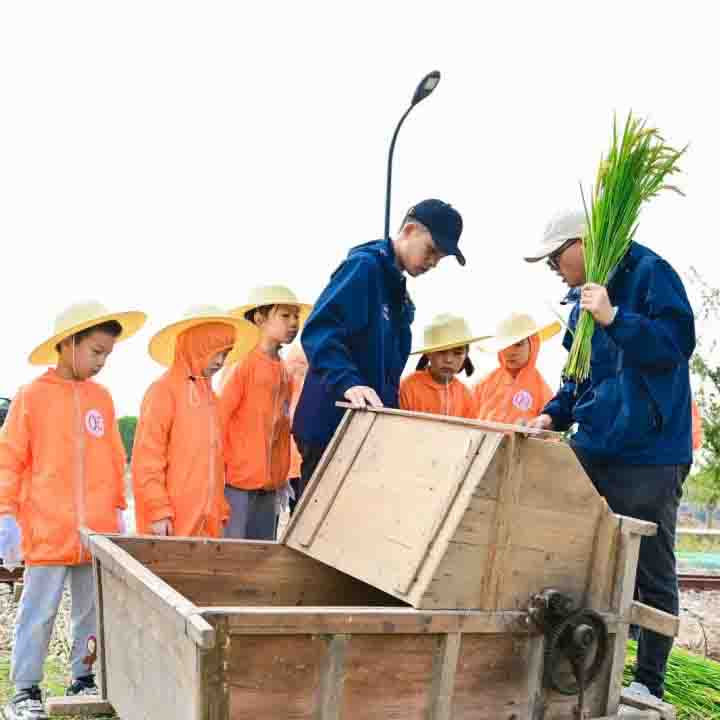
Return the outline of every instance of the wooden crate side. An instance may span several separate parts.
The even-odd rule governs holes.
[[[197,605],[208,606],[315,606],[325,605],[388,606],[400,605],[400,600],[281,544],[268,542],[222,540],[216,541],[173,538],[127,538],[117,541],[118,545],[180,593]]]
[[[103,590],[103,637],[105,644],[107,698],[120,716],[137,720],[155,720],[162,717],[171,717],[175,720],[202,720],[202,689],[200,685],[200,651],[195,642],[179,630],[178,623],[155,604],[147,602],[146,594],[139,591],[114,569],[103,565],[101,570]]]

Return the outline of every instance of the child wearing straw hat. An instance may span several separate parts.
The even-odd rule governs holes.
[[[222,366],[238,339],[257,339],[257,329],[245,320],[236,318],[219,308],[210,306],[189,309],[183,319],[160,330],[150,341],[149,352],[153,359],[169,369],[147,390],[143,400],[133,449],[132,470],[138,530],[142,533],[219,538],[230,511],[224,496],[225,471],[222,444],[222,432],[212,378]]]
[[[406,410],[469,418],[475,417],[471,391],[456,377],[463,369],[469,378],[473,373],[474,367],[469,356],[470,345],[484,338],[473,336],[464,318],[449,314],[437,315],[424,329],[424,347],[410,354],[421,354],[416,371],[402,381],[400,387],[400,407]]]
[[[232,351],[231,360],[237,362],[221,391],[220,404],[222,421],[225,428],[226,496],[231,508],[231,517],[225,529],[225,537],[264,540],[274,540],[276,531],[278,489],[286,498],[290,453],[290,407],[292,396],[292,380],[280,357],[280,349],[294,340],[311,309],[309,305],[302,303],[290,289],[280,285],[258,287],[251,292],[248,303],[231,311],[232,315],[246,319],[258,328],[258,336],[255,342],[241,339]]]
[[[501,321],[494,336],[479,345],[482,351],[498,354],[499,367],[476,385],[473,394],[476,419],[515,424],[534,418],[552,397],[552,391],[537,368],[537,361],[542,343],[559,333],[561,326],[558,321],[540,327],[530,315],[513,313]]]
[[[97,301],[73,305],[57,316],[52,336],[30,353],[30,364],[54,366],[17,393],[0,436],[0,552],[4,556],[8,545],[20,541],[25,562],[24,589],[17,616],[10,674],[17,692],[3,711],[10,720],[41,720],[46,717],[40,687],[49,642],[66,580],[71,590],[73,640],[70,660],[73,680],[66,694],[77,695],[97,692],[94,677],[96,621],[93,575],[90,557],[81,544],[79,530],[84,527],[100,533],[116,533],[120,528],[120,512],[125,508],[124,487],[125,456],[110,392],[90,379],[100,372],[118,340],[124,340],[139,330],[147,318],[142,312],[110,312]]]

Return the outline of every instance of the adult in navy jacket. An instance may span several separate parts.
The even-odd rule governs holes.
[[[677,616],[679,605],[674,549],[677,509],[692,457],[691,395],[688,363],[695,347],[694,315],[680,277],[662,257],[634,242],[605,287],[586,283],[582,239],[586,229],[584,212],[560,214],[548,225],[542,247],[525,260],[533,262],[543,259],[572,289],[568,299],[575,301],[568,327],[575,328],[581,308],[589,311],[597,322],[592,341],[590,378],[578,385],[567,379],[540,416],[531,422],[532,426],[563,431],[578,423],[570,443],[591,480],[614,512],[657,523],[658,535],[641,539],[636,594],[640,601]],[[673,640],[643,629],[640,633],[634,688],[662,698],[666,665]],[[565,335],[565,348],[571,348],[572,334]]]
[[[453,254],[462,266],[466,262],[458,247],[463,224],[460,214],[448,204],[439,200],[429,199],[419,203],[407,212],[398,235],[392,240],[371,242],[351,249],[346,260],[335,270],[328,285],[318,299],[302,333],[301,342],[309,362],[309,368],[294,417],[293,434],[303,459],[301,488],[305,486],[342,417],[342,411],[335,406],[338,401],[348,401],[358,406],[397,407],[400,381],[411,347],[411,326],[414,316],[414,306],[407,292],[405,274],[416,277],[434,268],[442,258]]]

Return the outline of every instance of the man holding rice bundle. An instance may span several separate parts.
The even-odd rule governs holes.
[[[529,262],[543,261],[572,288],[568,298],[575,302],[564,343],[569,351],[581,309],[589,311],[596,325],[591,344],[589,377],[583,380],[565,378],[562,387],[530,426],[563,431],[578,423],[571,445],[590,478],[614,512],[658,524],[657,536],[642,538],[637,579],[639,601],[677,616],[679,604],[674,548],[677,511],[684,481],[692,461],[691,397],[688,362],[695,347],[694,315],[681,280],[669,263],[647,248],[633,241],[605,285],[586,283],[585,251],[587,228],[584,211],[559,214],[548,224],[541,246],[525,258]],[[662,697],[665,671],[673,640],[644,629],[640,634],[634,689]]]

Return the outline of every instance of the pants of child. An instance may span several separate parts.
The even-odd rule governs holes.
[[[93,673],[92,663],[94,662],[97,643],[95,592],[92,565],[86,564],[75,566],[29,566],[25,568],[23,580],[24,584],[16,622],[11,667],[11,678],[18,691],[40,684],[43,678],[43,668],[57,613],[61,603],[65,582],[69,581],[71,598],[71,621],[72,645],[70,661],[73,681],[79,678]]]
[[[230,519],[225,527],[224,535],[226,538],[259,540],[275,540],[277,523],[275,503],[275,491],[257,490],[242,490],[226,485],[225,495],[231,509]]]
[[[302,459],[301,468],[301,475],[300,482],[303,491],[310,481],[324,453],[326,446],[320,445],[315,445],[298,442],[297,445]]]
[[[590,459],[580,449],[574,449],[586,472],[613,512],[658,524],[657,536],[641,538],[635,597],[650,606],[677,616],[679,612],[679,596],[674,549],[677,515],[683,484],[689,470],[688,466],[673,465],[657,466],[639,466],[599,463]],[[662,698],[667,660],[673,645],[673,639],[639,627],[636,681],[645,685],[657,697]]]

